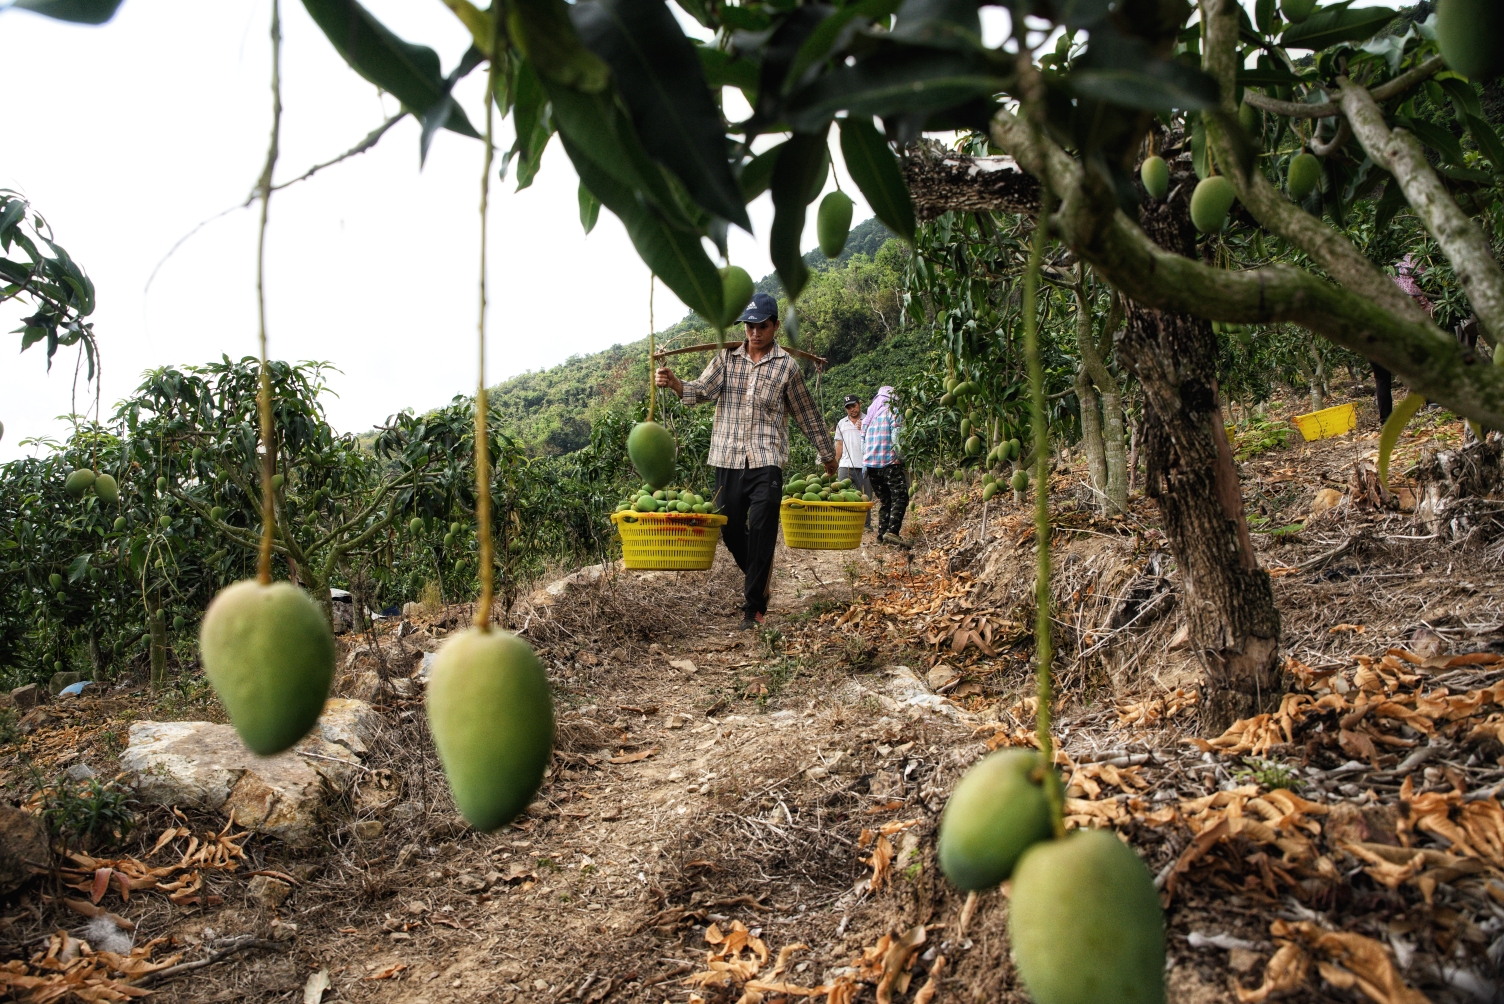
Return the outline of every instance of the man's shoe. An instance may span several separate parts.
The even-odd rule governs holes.
[[[888,544],[894,546],[906,548],[908,546],[897,534],[890,531],[882,535],[880,539],[882,543]]]
[[[754,630],[759,629],[763,626],[765,619],[765,615],[761,613],[745,615],[740,627],[741,630]]]

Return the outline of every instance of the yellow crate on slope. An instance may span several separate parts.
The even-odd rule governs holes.
[[[627,568],[641,570],[706,570],[712,566],[721,530],[728,518],[722,515],[644,513],[631,511],[611,513],[611,518],[622,540],[624,564]]]
[[[781,505],[780,517],[786,546],[793,549],[857,549],[860,545],[866,516],[873,506],[874,502],[811,502],[785,498]]]
[[[1307,442],[1341,435],[1353,430],[1356,425],[1354,406],[1350,403],[1320,410],[1312,413],[1295,416],[1294,421],[1303,437]]]

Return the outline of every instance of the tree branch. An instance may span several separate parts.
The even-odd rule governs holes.
[[[1278,100],[1248,87],[1244,92],[1244,100],[1253,107],[1287,117],[1310,119],[1332,117],[1343,113],[1338,102],[1328,101],[1316,104]],[[1446,68],[1445,59],[1438,54],[1408,71],[1374,88],[1371,93],[1376,101],[1383,102],[1407,92]]]
[[[1450,261],[1476,315],[1487,332],[1504,332],[1504,274],[1495,260],[1482,229],[1458,207],[1426,159],[1420,142],[1406,129],[1390,129],[1376,101],[1366,89],[1344,79],[1341,99],[1347,122],[1351,122],[1360,144],[1376,164],[1390,172],[1402,189],[1410,205]]]

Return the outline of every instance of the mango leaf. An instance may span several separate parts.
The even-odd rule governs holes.
[[[1376,207],[1375,224],[1375,233],[1383,233],[1399,211],[1407,206],[1408,202],[1398,181],[1390,176],[1385,183],[1385,187]]]
[[[897,159],[886,140],[869,119],[845,117],[838,120],[841,148],[847,170],[880,221],[906,242],[913,246],[916,224],[911,197]]]
[[[979,53],[910,47],[891,48],[823,75],[791,96],[784,114],[789,125],[796,130],[814,130],[826,125],[841,109],[853,116],[892,115],[906,113],[928,113],[950,108],[975,97],[985,97],[1007,89],[1010,82],[1008,72]]]
[[[1465,164],[1461,142],[1447,130],[1426,120],[1404,116],[1396,116],[1396,122],[1409,130],[1424,144],[1436,150],[1449,163],[1460,166]]]
[[[567,132],[561,132],[561,140],[584,186],[621,220],[641,259],[684,303],[713,325],[719,324],[722,313],[722,282],[716,267],[705,253],[700,237],[672,226],[652,207],[637,197],[637,193],[605,171],[578,147]]]
[[[1470,114],[1466,117],[1467,127],[1478,147],[1498,174],[1504,175],[1504,143],[1492,126],[1478,116]]]
[[[774,167],[771,186],[775,214],[770,234],[770,256],[791,303],[796,300],[808,281],[809,273],[800,249],[805,223],[810,190],[816,178],[822,179],[828,170],[828,153],[825,130],[818,133],[797,133],[784,144]]]
[[[304,6],[334,47],[352,68],[363,77],[394,96],[423,123],[425,134],[430,137],[439,126],[430,124],[436,119],[452,131],[474,138],[481,138],[450,94],[452,83],[443,77],[438,54],[428,47],[406,42],[394,34],[355,0],[304,0]],[[426,153],[426,142],[421,152]]]
[[[16,0],[11,6],[32,11],[54,19],[77,23],[101,25],[111,20],[124,0]]]
[[[571,17],[584,45],[609,65],[644,150],[676,175],[695,202],[709,213],[733,222],[750,232],[751,224],[730,166],[728,144],[719,107],[709,91],[695,46],[684,34],[663,0],[583,0],[570,6]]]
[[[548,114],[548,97],[530,61],[523,59],[517,61],[512,88],[514,99],[513,121],[516,137],[512,152],[517,161],[517,191],[530,187],[541,163],[541,157],[553,130]]]
[[[1456,77],[1448,77],[1435,81],[1453,105],[1459,118],[1469,115],[1482,117],[1483,113],[1481,103],[1473,86]]]
[[[981,30],[979,10],[976,0],[903,0],[896,13],[896,25],[890,34],[893,39],[909,44],[944,48],[975,49],[981,47]]]
[[[76,556],[68,566],[67,581],[71,584],[75,584],[87,574],[92,553],[84,553]]]
[[[1066,79],[1074,93],[1111,104],[1151,111],[1175,109],[1194,110],[1214,107],[1220,99],[1219,88],[1214,80],[1199,69],[1157,57],[1143,40],[1125,36],[1110,28],[1093,33],[1088,50],[1078,58]]]
[[[1423,396],[1412,391],[1407,397],[1396,406],[1382,428],[1377,462],[1379,483],[1388,492],[1388,470],[1392,453],[1405,426],[1409,421],[1427,402]]]
[[[1349,9],[1348,4],[1344,3],[1318,10],[1303,22],[1289,26],[1281,35],[1280,44],[1287,48],[1323,50],[1342,43],[1366,40],[1390,23],[1398,13],[1393,9],[1385,7],[1367,7],[1359,9]]]
[[[758,81],[758,65],[750,60],[739,58],[725,51],[710,45],[698,45],[696,49],[708,86],[714,90],[727,86],[736,87],[742,91],[749,103],[755,105]]]
[[[1276,0],[1257,0],[1255,10],[1255,21],[1258,31],[1264,34],[1268,34],[1273,30],[1275,23],[1275,16]]]
[[[814,67],[823,62],[835,51],[839,51],[855,32],[871,22],[892,15],[899,7],[900,0],[859,0],[838,9],[819,23],[803,42],[787,72],[784,85],[785,91],[808,82],[806,78]]]
[[[1238,84],[1245,86],[1269,87],[1294,86],[1304,82],[1303,78],[1282,67],[1273,66],[1253,68],[1239,68],[1236,72],[1236,80]]]
[[[483,12],[468,0],[442,0],[445,4],[456,16],[471,34],[473,45],[489,58],[494,29],[489,11]]]
[[[771,124],[779,122],[783,114],[782,104],[787,94],[784,83],[790,78],[790,70],[807,40],[835,9],[827,3],[809,3],[793,8],[765,38],[760,34],[739,34],[736,47],[740,51],[755,51],[760,66],[757,104],[754,114],[747,124],[748,140]],[[732,11],[747,9],[731,6],[722,6],[722,17]]]
[[[779,153],[785,144],[779,143],[753,158],[743,166],[739,178],[739,183],[745,203],[749,203],[768,189]]]
[[[584,184],[580,183],[578,187],[578,200],[581,225],[587,235],[592,231],[597,222],[601,203]]]
[[[588,93],[597,93],[605,88],[609,79],[609,71],[605,63],[587,48],[579,38],[570,15],[569,5],[562,0],[513,0],[508,9],[508,26],[511,37],[540,73],[552,81]]]

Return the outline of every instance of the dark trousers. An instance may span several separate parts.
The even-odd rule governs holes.
[[[716,498],[729,522],[722,529],[722,539],[745,577],[743,609],[747,615],[767,612],[769,583],[779,524],[779,507],[781,502],[782,470],[775,466],[755,468],[716,468]]]
[[[1378,363],[1371,363],[1376,385],[1376,399],[1380,423],[1386,422],[1393,410],[1392,387],[1392,373]]]
[[[877,533],[879,537],[890,532],[898,535],[909,501],[909,494],[904,464],[900,461],[888,466],[866,469],[868,481],[880,504]]]

